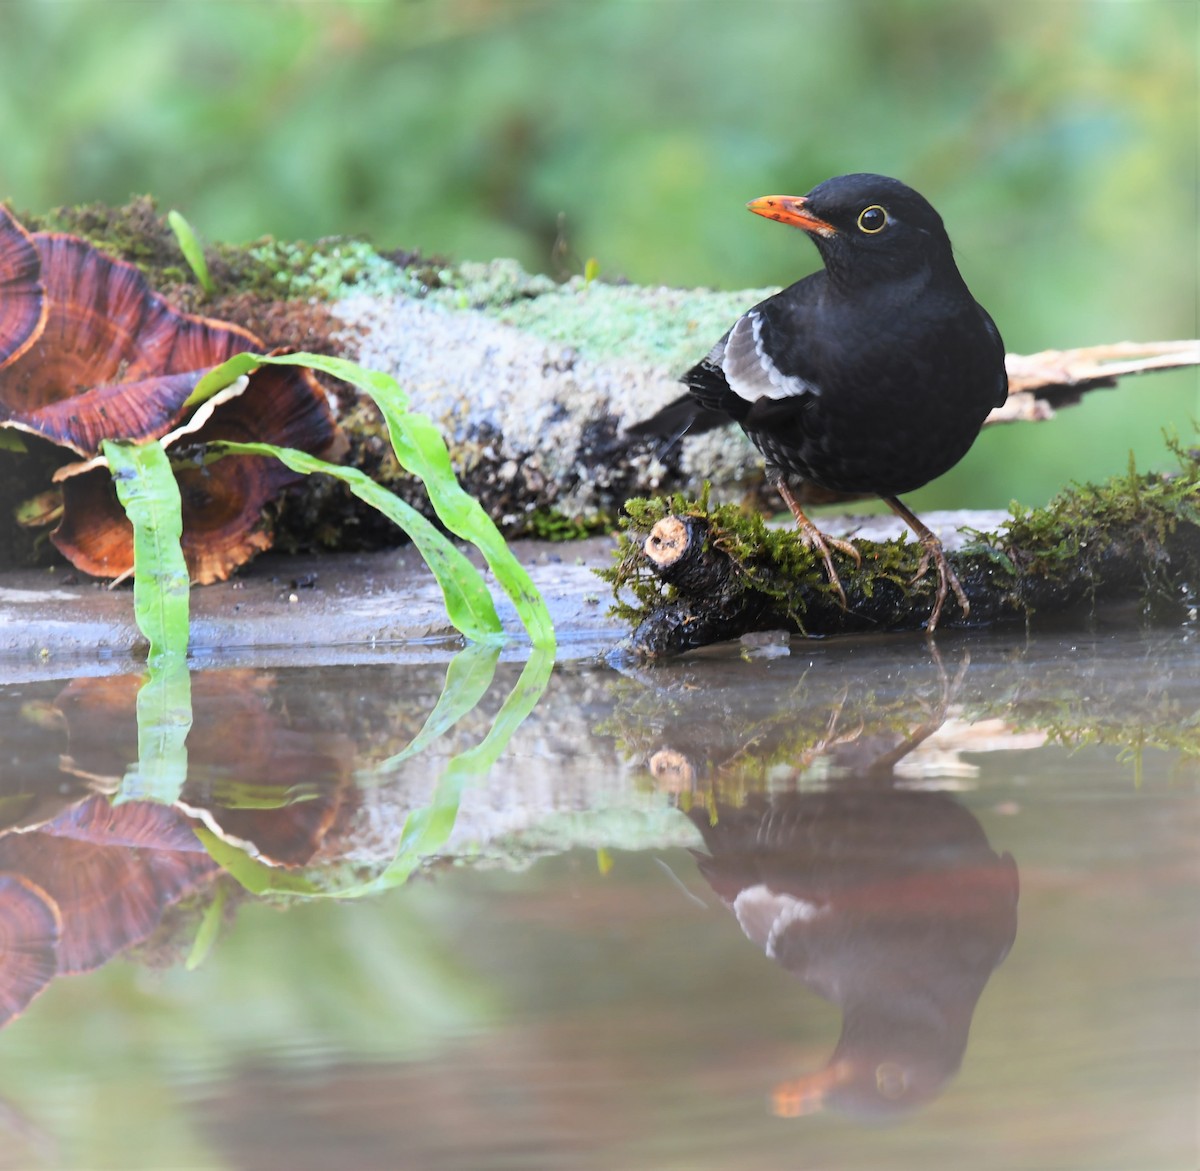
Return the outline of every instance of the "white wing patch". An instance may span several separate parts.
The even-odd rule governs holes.
[[[762,322],[758,313],[752,310],[738,319],[727,338],[721,354],[711,353],[710,360],[719,365],[730,388],[745,401],[753,403],[764,397],[775,400],[807,394],[819,395],[819,388],[801,378],[782,374],[764,349],[761,336]]]
[[[773,892],[762,883],[742,890],[734,900],[733,909],[740,926],[748,938],[764,949],[767,956],[774,959],[778,942],[784,931],[794,923],[811,921],[826,913],[826,909],[814,903],[785,894]]]

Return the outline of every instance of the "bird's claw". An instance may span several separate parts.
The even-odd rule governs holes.
[[[914,584],[924,577],[932,560],[937,565],[938,581],[934,605],[926,625],[926,632],[930,634],[934,633],[941,615],[948,593],[952,590],[960,606],[964,619],[970,615],[970,605],[958,578],[948,561],[940,542],[931,534],[931,540],[921,539],[923,550],[917,570],[909,584]]]
[[[857,569],[861,569],[862,563],[862,554],[851,541],[832,537],[822,533],[824,541],[835,548],[853,561]]]
[[[861,567],[862,559],[860,551],[849,541],[829,536],[821,532],[805,514],[790,489],[784,478],[775,482],[779,492],[795,518],[801,539],[806,546],[817,551],[822,558],[829,583],[838,598],[843,611],[848,609],[846,594],[833,564],[830,548],[835,548],[854,561],[856,568]]]
[[[831,537],[821,532],[806,519],[806,524],[800,526],[801,539],[807,547],[815,550],[822,558],[829,583],[837,597],[843,610],[848,609],[847,598],[839,576],[834,567],[830,550],[833,547],[854,561],[856,568],[861,567],[862,560],[861,553],[851,542]]]

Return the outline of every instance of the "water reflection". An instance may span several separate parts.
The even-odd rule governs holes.
[[[1144,996],[1135,978],[1115,972],[1102,1027],[1121,1033],[1126,1051],[1158,1052],[1179,1029],[1155,1020],[1184,998],[1167,980],[1194,970],[1182,956],[1195,826],[1183,784],[1199,751],[1200,683],[1188,637],[944,644],[944,663],[918,639],[798,648],[747,662],[732,650],[625,678],[584,664],[560,666],[536,708],[546,676],[477,650],[450,663],[317,670],[208,670],[191,675],[186,770],[166,805],[133,798],[155,769],[153,741],[139,728],[141,676],[0,686],[0,1021],[25,1016],[4,1035],[0,1051],[24,1079],[0,1087],[35,1118],[56,1118],[57,1070],[85,1049],[62,1021],[89,1020],[96,1007],[123,996],[117,1016],[144,1029],[128,1066],[166,1085],[178,1072],[177,1035],[210,1072],[213,1134],[250,1133],[277,1099],[304,1116],[315,1147],[347,1070],[356,1100],[369,1102],[347,1126],[382,1129],[381,1151],[420,1129],[430,1111],[401,1113],[388,1097],[422,1101],[415,1086],[476,1087],[447,1110],[473,1116],[473,1166],[496,1166],[520,1070],[549,1166],[571,1164],[570,1139],[549,1134],[558,1094],[582,1118],[612,1118],[587,1143],[600,1149],[612,1130],[660,1134],[662,1109],[678,1109],[678,1134],[721,1125],[783,1135],[773,1154],[742,1165],[780,1166],[798,1132],[765,1116],[823,1112],[904,1122],[978,1109],[978,1087],[999,1076],[1006,1110],[1037,1109],[1041,1099],[1020,1098],[1046,1003],[1071,1012],[1101,956],[1147,933],[1130,964],[1169,1001]],[[101,966],[112,954],[173,963],[173,1000],[154,1001],[120,963],[77,982],[55,978]],[[271,916],[275,953],[246,950],[245,922],[262,931],[255,894],[304,906]],[[245,1008],[260,977],[269,1004],[290,1006],[276,1036]],[[332,901],[429,878],[353,913]],[[27,1055],[57,1035],[60,1050],[42,1063],[35,1092]],[[461,1121],[446,1114],[422,1132],[432,1152]],[[199,972],[181,970],[209,930],[219,937]],[[803,1139],[829,1140],[840,1119],[807,1120]],[[1095,741],[1113,746],[1069,757],[1040,746]],[[1092,1041],[1093,1009],[1082,1008],[1070,1045]],[[461,1005],[440,1017],[438,995],[457,981]],[[261,1134],[262,1150],[277,1154],[285,1121]],[[1006,960],[1017,929],[1017,865],[1021,861],[1021,941]],[[684,897],[653,858],[663,857],[693,898]]]
[[[74,679],[51,700],[24,701],[19,708],[22,721],[46,734],[31,739],[32,751],[11,754],[0,797],[0,1028],[22,1013],[56,976],[90,971],[157,932],[171,908],[185,898],[223,910],[225,895],[215,885],[230,874],[252,893],[357,895],[403,883],[414,867],[441,847],[454,824],[462,786],[492,763],[541,695],[553,662],[535,652],[481,742],[451,758],[430,795],[390,787],[401,765],[445,735],[480,703],[493,679],[499,650],[472,646],[450,663],[438,701],[403,750],[367,767],[351,737],[330,727],[331,713],[346,714],[319,694],[277,690],[277,674],[242,670],[199,673],[172,687],[186,702],[184,717],[169,712],[164,723],[182,726],[187,737],[182,770],[160,802],[130,798],[149,789],[162,793],[162,778],[177,772],[173,760],[164,767],[164,738],[148,735],[145,697],[163,683],[163,675],[120,675]],[[49,745],[58,744],[57,768],[49,769]],[[183,738],[168,749],[178,757]]]
[[[245,670],[194,674],[190,682],[191,718],[187,738],[187,769],[174,804],[180,812],[197,818],[213,832],[269,864],[299,867],[312,861],[335,826],[348,817],[354,794],[350,782],[355,753],[354,742],[342,732],[327,730],[298,702],[303,696],[289,696],[285,709],[277,707],[276,676]],[[144,684],[143,676],[125,675],[75,680],[53,702],[64,724],[68,747],[60,766],[62,771],[87,780],[93,790],[118,795],[131,767],[141,763],[137,701]]]
[[[21,1012],[56,976],[93,970],[132,945],[143,942],[158,928],[169,908],[216,874],[217,865],[203,850],[182,815],[166,807],[137,802],[113,807],[103,796],[93,796],[75,804],[32,831],[0,835],[0,1028]]]
[[[897,772],[904,761],[942,729],[969,672],[970,656],[962,655],[952,678],[935,649],[923,665],[919,661],[897,677],[834,680],[830,703],[798,705],[796,690],[756,724],[733,721],[721,753],[697,760],[676,748],[663,746],[649,755],[649,769],[677,798],[702,837],[708,854],[696,852],[701,872],[753,944],[842,1012],[841,1037],[823,1068],[779,1084],[772,1094],[772,1109],[779,1116],[793,1117],[828,1108],[860,1116],[887,1117],[913,1110],[937,1096],[962,1063],[974,1008],[993,970],[1003,961],[1016,937],[1018,878],[1013,858],[993,851],[976,817],[950,794],[909,790]],[[673,697],[677,721],[687,706],[709,706],[716,696]]]
[[[788,1118],[826,1107],[862,1115],[883,1116],[911,1110],[935,1097],[960,1067],[975,1006],[993,970],[1003,961],[1016,936],[1018,879],[1012,856],[995,854],[974,815],[945,794],[899,791],[884,784],[841,780],[829,792],[756,795],[741,806],[693,807],[690,813],[709,853],[697,855],[700,870],[749,938],[771,958],[841,1010],[844,1021],[836,1048],[823,1069],[777,1085],[772,1097],[774,1112]]]

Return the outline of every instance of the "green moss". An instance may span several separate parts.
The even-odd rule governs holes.
[[[603,514],[588,518],[567,516],[555,509],[535,510],[527,516],[526,521],[528,535],[537,539],[556,542],[578,540],[595,534],[609,531],[612,527],[612,518]]]
[[[487,262],[463,262],[456,266],[447,266],[437,271],[437,280],[424,290],[430,300],[454,309],[476,309],[497,311],[528,302],[557,291],[560,287],[549,276],[526,273],[515,260],[497,259]]]
[[[758,591],[775,601],[778,609],[802,629],[806,595],[815,592],[834,595],[819,554],[805,544],[796,528],[770,528],[761,514],[747,511],[734,503],[711,507],[707,484],[700,500],[690,501],[680,493],[668,498],[633,499],[627,503],[612,567],[597,571],[612,587],[615,599],[613,614],[635,624],[660,604],[674,600],[677,591],[652,572],[641,550],[647,535],[658,521],[670,515],[703,519],[707,526],[709,544],[730,557],[741,586]],[[920,548],[904,539],[883,543],[859,542],[864,565],[858,570],[841,558],[837,566],[847,589],[854,585],[869,598],[882,580],[901,585],[913,577],[919,562]],[[622,597],[625,591],[633,596],[632,604]]]
[[[1044,577],[1061,576],[1085,558],[1090,560],[1117,533],[1124,535],[1135,529],[1140,539],[1152,546],[1161,545],[1180,520],[1200,524],[1200,453],[1186,451],[1174,440],[1168,444],[1181,463],[1179,474],[1138,473],[1131,457],[1128,472],[1099,485],[1075,485],[1041,509],[1027,510],[1016,506],[1001,538],[983,538],[994,547],[998,544],[1021,572]]]
[[[1178,601],[1178,582],[1157,578],[1163,543],[1181,522],[1200,527],[1200,451],[1185,451],[1177,441],[1168,444],[1181,464],[1177,474],[1138,473],[1134,467],[1103,484],[1074,486],[1042,509],[1014,509],[1013,516],[1000,533],[975,533],[973,541],[952,557],[961,580],[984,578],[989,591],[1032,613],[1023,596],[1023,582],[1039,578],[1039,585],[1104,580],[1107,556],[1115,544],[1141,543],[1144,554],[1136,560],[1147,567],[1144,593],[1149,604],[1159,595]],[[820,559],[791,528],[769,528],[759,514],[746,514],[731,504],[711,509],[706,493],[697,502],[677,496],[628,501],[613,567],[597,572],[611,585],[615,599],[612,613],[635,626],[678,594],[652,571],[641,549],[653,525],[668,515],[702,518],[707,523],[709,543],[730,556],[740,586],[758,591],[774,601],[776,610],[803,629],[804,597],[816,590],[830,592]],[[838,570],[847,594],[870,598],[883,583],[906,594],[913,605],[931,595],[937,581],[931,572],[914,582],[920,556],[920,545],[903,538],[888,542],[856,541],[863,558],[861,568],[839,559]]]
[[[477,305],[503,321],[545,339],[572,347],[588,360],[611,361],[616,357],[679,372],[692,364],[753,300],[763,298],[776,290],[742,291],[722,293],[705,290],[672,290],[608,284],[576,278],[562,286],[538,284],[529,288],[537,295],[482,301]]]
[[[282,242],[267,238],[245,248],[245,276],[255,275],[248,290],[279,299],[301,299],[338,300],[356,291],[367,291],[377,296],[419,295],[422,285],[419,275],[385,258],[364,241],[349,239],[323,240],[314,245]]]
[[[136,264],[150,275],[173,269],[180,274],[187,271],[186,263],[173,232],[158,213],[155,201],[147,196],[138,196],[122,207],[114,207],[96,203],[60,208],[38,215],[13,211],[16,218],[30,231],[60,232],[80,237],[101,251]]]
[[[345,238],[324,239],[315,243],[283,242],[268,237],[243,245],[211,244],[203,250],[217,291],[223,294],[246,292],[273,300],[314,299],[332,302],[360,288],[381,296],[402,293],[420,295],[436,277],[424,267],[400,265],[385,257],[364,241]],[[152,198],[141,195],[120,208],[96,204],[59,208],[44,214],[13,213],[29,230],[60,232],[78,236],[106,254],[136,264],[156,290],[177,296],[181,289],[195,288],[195,279],[174,233]]]

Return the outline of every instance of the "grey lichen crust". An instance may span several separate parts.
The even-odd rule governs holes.
[[[412,407],[431,416],[443,430],[464,484],[492,508],[495,519],[508,532],[528,531],[533,515],[553,513],[584,524],[613,517],[626,497],[682,485],[696,492],[705,478],[735,485],[754,475],[759,462],[743,436],[731,429],[662,454],[631,444],[621,435],[625,426],[645,418],[683,391],[677,379],[762,291],[723,293],[587,283],[579,277],[563,285],[524,273],[512,260],[458,266],[445,284],[416,293],[355,292],[334,303],[333,313],[346,325],[342,340],[348,357],[393,375],[408,393]]]

